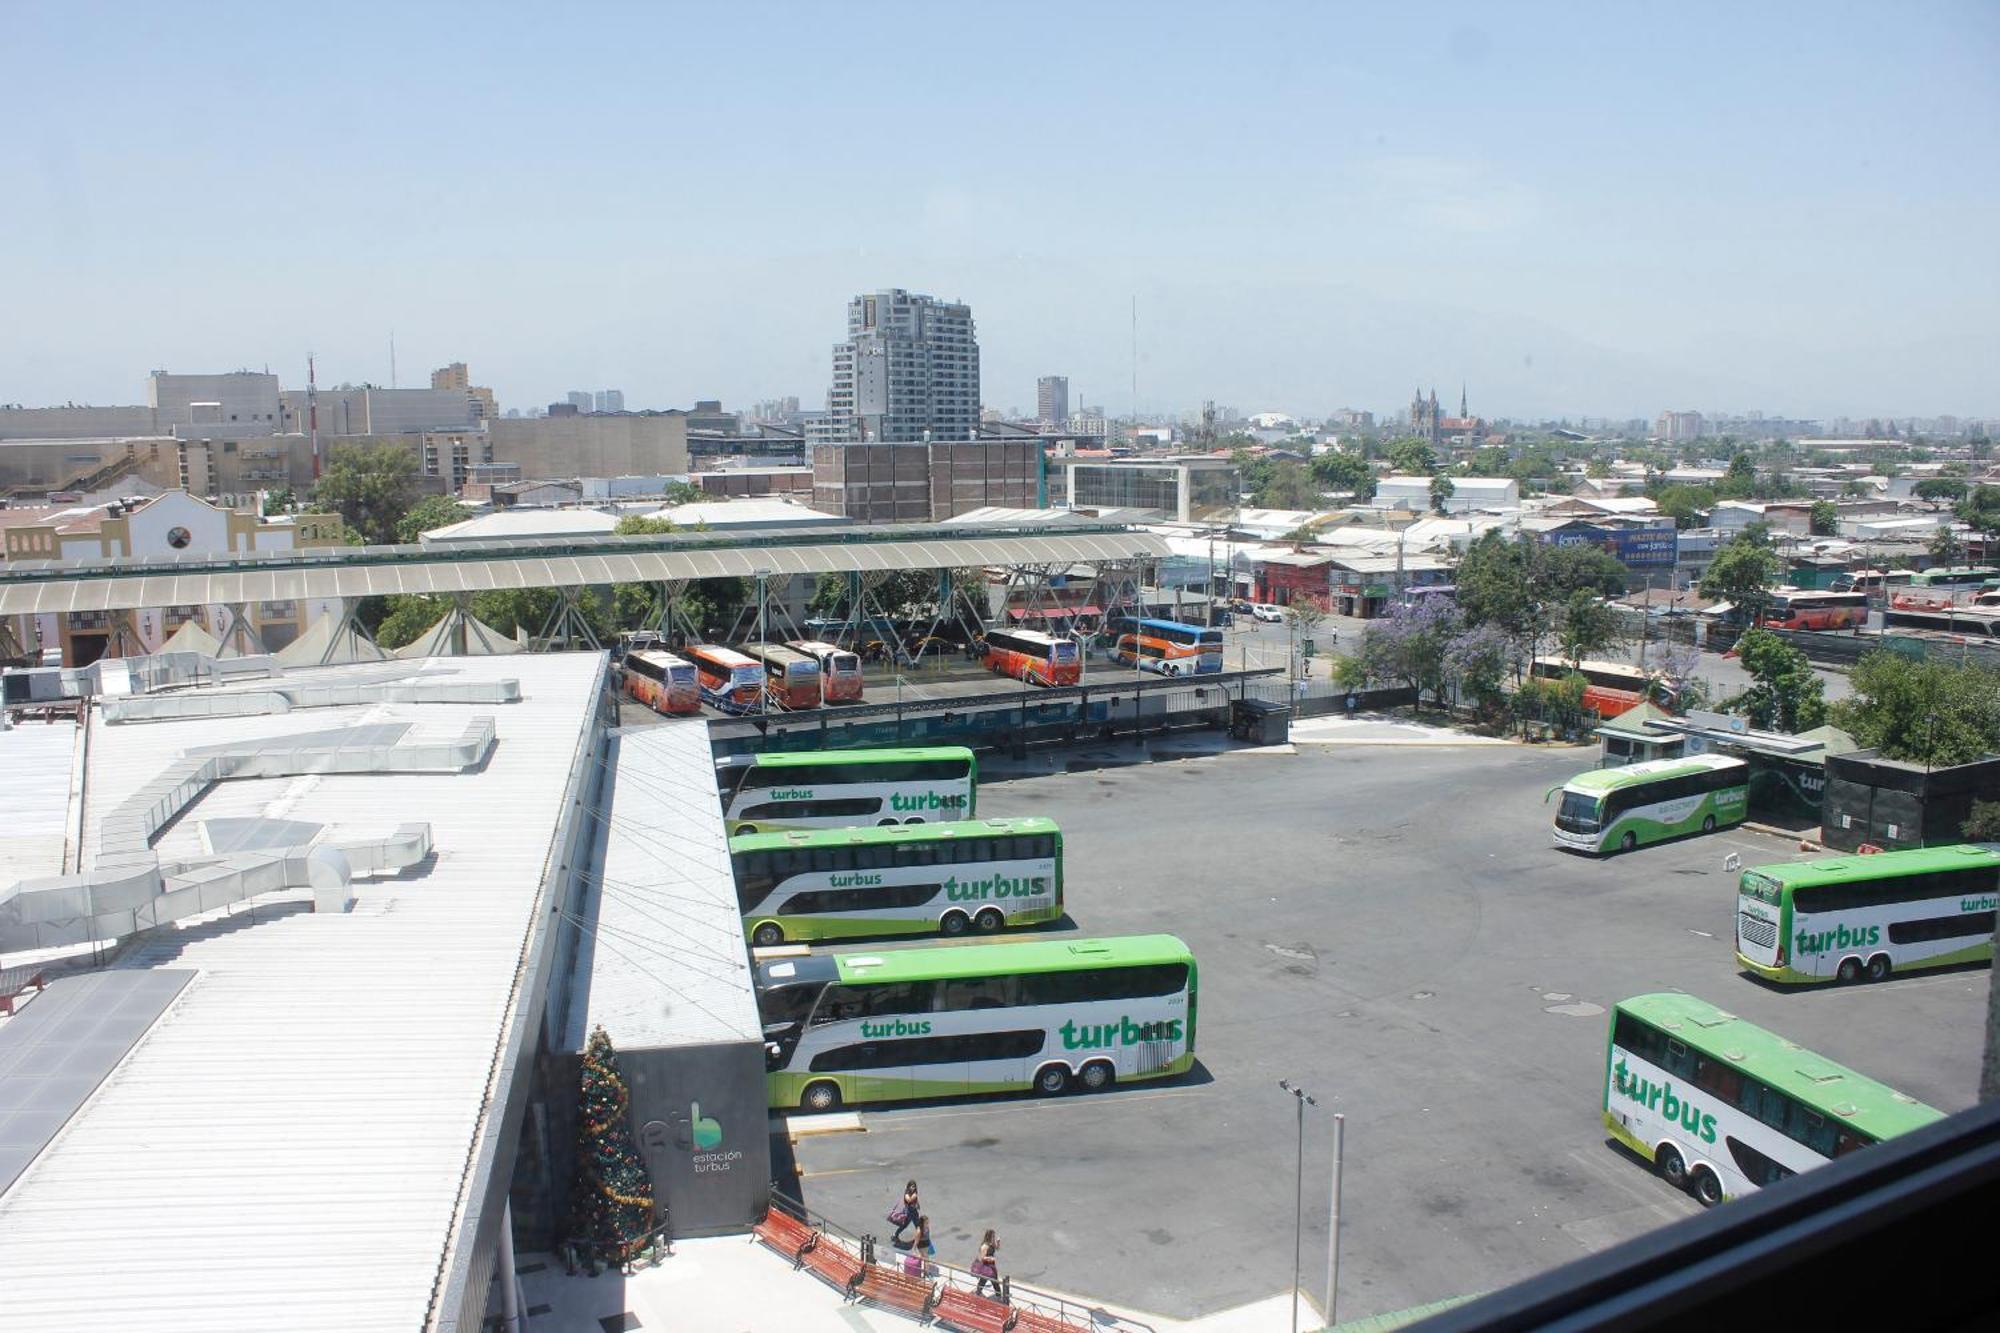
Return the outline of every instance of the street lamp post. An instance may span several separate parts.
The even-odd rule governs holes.
[[[1285,1079],[1280,1079],[1279,1087],[1295,1098],[1297,1113],[1297,1163],[1295,1179],[1295,1239],[1292,1314],[1291,1327],[1293,1333],[1298,1333],[1299,1321],[1299,1293],[1301,1277],[1303,1201],[1303,1141],[1305,1108],[1309,1105],[1318,1105],[1314,1097]]]

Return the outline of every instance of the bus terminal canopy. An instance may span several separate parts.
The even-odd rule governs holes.
[[[102,558],[74,561],[15,561],[0,563],[0,615],[129,610],[144,608],[401,594],[448,595],[517,588],[572,587],[736,577],[1023,565],[1063,566],[1160,558],[1169,553],[1163,538],[1117,525],[1069,523],[982,528],[923,526],[847,527],[475,542],[439,547],[415,545],[334,548],[162,558]]]

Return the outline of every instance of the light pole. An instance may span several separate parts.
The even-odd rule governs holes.
[[[766,614],[768,602],[767,585],[770,570],[759,568],[754,571],[756,594],[758,601],[758,629],[759,653],[766,651]],[[760,673],[760,715],[769,713],[769,672],[767,668]]]
[[[1302,1089],[1293,1085],[1289,1080],[1280,1079],[1279,1087],[1295,1098],[1297,1113],[1297,1163],[1295,1181],[1295,1241],[1291,1333],[1297,1333],[1299,1325],[1299,1294],[1301,1275],[1303,1200],[1303,1133],[1305,1108],[1309,1105],[1317,1105],[1316,1100]]]

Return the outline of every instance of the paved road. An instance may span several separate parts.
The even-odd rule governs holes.
[[[1676,987],[1699,994],[1948,1110],[1972,1103],[1989,975],[1983,970],[1897,980],[1880,987],[1783,993],[1739,975],[1730,956],[1734,881],[1720,863],[1732,851],[1753,863],[1785,858],[1788,844],[1741,830],[1597,862],[1550,848],[1543,791],[1591,762],[1588,753],[1519,748],[1300,747],[1297,754],[1250,753],[996,782],[981,793],[982,814],[1054,814],[1065,826],[1072,928],[1097,935],[1172,929],[1192,944],[1202,964],[1198,1075],[1176,1085],[1122,1089],[1101,1096],[927,1104],[864,1114],[865,1132],[804,1138],[797,1149],[808,1203],[853,1227],[875,1227],[906,1176],[920,1178],[945,1257],[963,1264],[981,1227],[1000,1228],[1005,1266],[1021,1280],[1180,1317],[1226,1309],[1286,1289],[1291,1273],[1295,1114],[1277,1079],[1298,1080],[1321,1100],[1307,1128],[1306,1273],[1315,1286],[1324,1258],[1329,1111],[1349,1117],[1341,1315],[1352,1318],[1507,1283],[1691,1213],[1695,1206],[1607,1142],[1599,1120],[1607,1005],[1628,995]]]

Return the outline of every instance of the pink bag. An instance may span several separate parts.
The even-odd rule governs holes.
[[[976,1277],[997,1278],[997,1266],[994,1260],[985,1258],[979,1258],[974,1261],[969,1271]]]
[[[903,1267],[906,1274],[919,1277],[923,1276],[924,1261],[921,1255],[913,1251],[904,1256]]]

